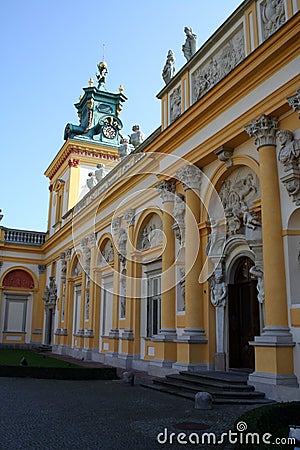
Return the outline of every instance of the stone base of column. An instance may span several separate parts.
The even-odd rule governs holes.
[[[178,373],[178,370],[174,369],[173,368],[173,364],[176,362],[173,360],[165,360],[155,359],[150,361],[149,362],[148,369],[148,373],[149,375],[161,377],[172,373]]]
[[[267,398],[277,401],[281,402],[294,401],[300,401],[300,390],[295,375],[274,374],[255,371],[249,375],[248,384],[254,386],[256,390],[260,392],[264,392]]]
[[[133,330],[128,328],[129,329],[125,328],[122,334],[121,339],[132,340],[134,339],[134,334]]]
[[[186,328],[183,330],[183,334],[178,337],[178,341],[203,343],[207,343],[207,337],[206,337],[204,329],[200,328]]]
[[[176,329],[161,329],[158,335],[153,336],[153,341],[170,341],[174,342],[177,338],[177,336]]]
[[[220,353],[215,353],[215,370],[218,371],[226,371],[226,353],[222,353],[218,352]]]
[[[262,335],[255,337],[255,340],[249,344],[255,347],[255,372],[249,375],[248,383],[254,386],[258,390],[265,392],[266,396],[272,399],[276,400],[280,398],[284,398],[288,399],[292,394],[287,392],[291,389],[296,391],[298,387],[297,379],[294,374],[293,351],[294,343],[288,327],[269,327],[264,328]]]
[[[114,339],[119,338],[119,330],[117,329],[111,329],[109,332],[109,338],[110,338]]]
[[[284,327],[268,326],[264,328],[261,336],[256,336],[254,340],[251,345],[257,346],[261,345],[265,346],[269,345],[274,346],[272,345],[294,346],[292,334],[290,332],[289,327]]]

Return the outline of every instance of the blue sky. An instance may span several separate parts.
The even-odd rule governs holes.
[[[181,48],[185,38],[183,28],[190,25],[198,37],[199,48],[240,4],[241,0],[190,0],[186,2],[177,0],[123,1],[104,2],[99,0],[90,0],[85,3],[78,0],[12,0],[1,2],[0,11],[1,15],[0,44],[2,67],[0,74],[2,111],[1,130],[1,169],[0,186],[1,198],[0,207],[5,216],[0,225],[14,228],[47,231],[48,189],[49,182],[43,173],[63,144],[63,130],[67,122],[78,123],[74,104],[91,76],[95,79],[96,65],[102,58],[103,44],[105,44],[105,59],[108,64],[107,89],[117,93],[120,83],[125,87],[124,93],[128,98],[121,115],[124,134],[130,134],[132,125],[138,122],[147,136],[160,125],[160,104],[155,95],[165,86],[161,74],[168,50],[172,49],[175,54],[177,72],[185,63]]]

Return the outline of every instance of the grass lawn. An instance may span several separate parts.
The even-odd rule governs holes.
[[[19,366],[21,361],[22,357],[25,357],[29,366],[34,367],[70,367],[79,368],[80,366],[73,364],[68,363],[64,361],[41,354],[29,350],[7,349],[0,349],[0,365],[15,366]]]

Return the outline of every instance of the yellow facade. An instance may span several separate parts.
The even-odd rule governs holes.
[[[249,0],[243,3],[236,11],[157,95],[161,102],[161,127],[127,156],[120,160],[117,147],[72,137],[66,140],[45,173],[50,182],[48,225],[47,234],[1,228],[1,275],[0,343],[8,345],[48,345],[55,352],[126,368],[145,370],[152,374],[162,375],[183,370],[251,370],[249,382],[268,393],[270,383],[297,391],[300,378],[300,352],[296,344],[300,337],[300,286],[299,267],[300,218],[299,37],[300,26],[297,1],[284,0],[284,9],[268,21],[263,13],[266,2]],[[106,175],[91,188],[82,191],[83,182],[99,163],[105,163]],[[174,93],[180,93],[180,113],[174,116]]]

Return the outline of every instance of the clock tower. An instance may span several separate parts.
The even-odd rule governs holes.
[[[105,86],[106,78],[108,71],[107,64],[103,61],[98,64],[98,72],[96,75],[98,83],[97,87],[93,85],[92,77],[89,82],[89,87],[83,88],[84,94],[75,105],[78,113],[80,124],[76,125],[69,123],[65,126],[64,139],[66,140],[70,139],[107,145],[115,147],[120,146],[121,130],[123,126],[122,122],[119,117],[123,104],[127,99],[123,94],[123,89],[120,85],[119,93],[114,93],[108,92]]]

